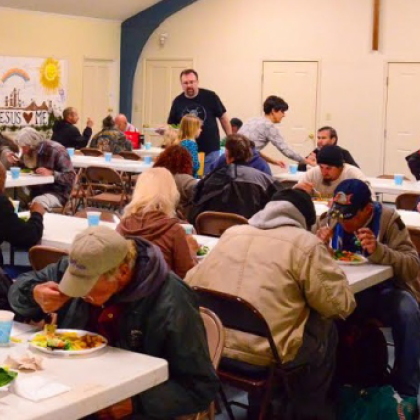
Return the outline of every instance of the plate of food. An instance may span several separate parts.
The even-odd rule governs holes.
[[[198,250],[197,251],[197,257],[198,259],[202,259],[206,257],[210,251],[210,249],[209,247],[204,245],[200,245]]]
[[[72,329],[60,329],[52,330],[44,329],[44,331],[33,334],[29,339],[29,346],[42,352],[59,356],[74,356],[91,354],[100,350],[107,346],[107,339],[98,334],[82,330]]]
[[[334,259],[341,265],[358,265],[367,263],[369,261],[364,256],[352,252],[340,250],[335,250],[333,256]]]
[[[15,371],[10,369],[6,366],[2,366],[4,367],[0,367],[0,391],[7,391],[9,386],[15,379],[18,375],[18,372]]]

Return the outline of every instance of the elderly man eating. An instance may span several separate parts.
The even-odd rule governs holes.
[[[47,211],[51,211],[55,207],[61,207],[65,205],[69,198],[76,176],[74,169],[67,151],[61,144],[53,141],[45,140],[42,135],[33,128],[28,127],[21,130],[16,137],[16,141],[22,150],[23,158],[23,163],[25,167],[33,169],[36,174],[43,176],[54,176],[54,183],[31,187],[31,195],[32,201],[41,204]]]
[[[205,331],[193,293],[173,272],[169,271],[160,250],[156,246],[141,238],[125,239],[116,232],[108,228],[100,226],[86,229],[75,238],[70,250],[70,255],[40,271],[27,273],[19,277],[11,288],[9,294],[9,302],[16,313],[35,319],[41,319],[46,313],[57,312],[57,327],[83,329],[100,333],[108,339],[110,345],[124,349],[166,359],[169,366],[170,377],[168,381],[134,397],[127,404],[130,418],[139,418],[143,420],[172,419],[178,416],[193,414],[206,409],[214,398],[218,388],[218,380],[209,357]]]

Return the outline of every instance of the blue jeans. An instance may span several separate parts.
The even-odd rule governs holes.
[[[218,149],[217,151],[211,152],[205,155],[204,168],[204,175],[207,175],[210,171],[210,166],[211,166],[213,162],[217,161],[220,156],[220,152]]]
[[[404,290],[398,288],[393,284],[392,279],[388,281],[366,290],[356,295],[357,307],[354,313],[354,317],[371,318],[376,318],[386,327],[390,327],[392,330],[395,348],[395,360],[392,373],[393,385],[400,395],[409,396],[417,396],[420,384],[420,312],[418,303],[410,293]]]

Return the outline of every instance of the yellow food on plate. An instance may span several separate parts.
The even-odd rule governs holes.
[[[106,344],[106,340],[102,336],[89,334],[81,335],[73,331],[69,331],[65,332],[56,332],[53,334],[38,333],[31,341],[32,344],[39,347],[48,348],[52,350],[58,350],[75,351],[91,349]]]

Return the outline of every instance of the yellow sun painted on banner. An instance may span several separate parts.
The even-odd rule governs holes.
[[[47,58],[41,66],[40,69],[40,82],[43,87],[48,91],[53,92],[59,88],[61,83],[61,70],[60,65],[58,61],[52,58]]]

